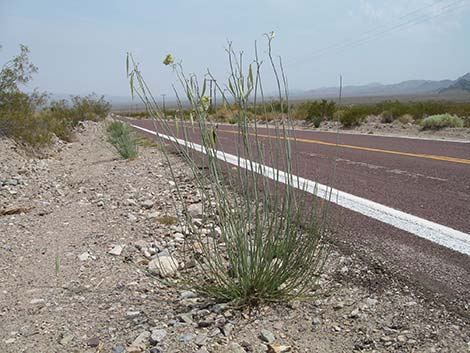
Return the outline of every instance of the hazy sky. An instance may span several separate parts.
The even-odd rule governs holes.
[[[343,73],[345,84],[364,84],[372,82],[390,83],[410,79],[434,79],[455,78],[470,71],[470,0],[342,0],[338,1],[300,0],[240,0],[236,1],[180,0],[161,1],[155,0],[76,0],[0,0],[0,65],[17,53],[20,42],[30,47],[32,60],[40,69],[31,86],[54,93],[81,94],[93,91],[104,94],[122,96],[130,95],[125,73],[125,53],[130,50],[138,60],[155,94],[170,93],[174,75],[161,62],[169,51],[182,60],[187,71],[201,73],[210,68],[219,80],[226,76],[227,70],[224,47],[228,38],[250,58],[255,40],[263,44],[263,32],[276,31],[274,51],[283,57],[291,89],[308,89],[337,84],[339,74]]]

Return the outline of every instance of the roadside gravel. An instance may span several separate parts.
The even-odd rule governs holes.
[[[174,184],[162,153],[155,147],[141,147],[139,158],[133,161],[121,161],[105,141],[104,125],[88,122],[77,133],[78,141],[68,144],[56,143],[50,157],[43,159],[31,158],[9,140],[0,140],[0,215],[0,254],[0,352],[238,352],[349,352],[354,351],[395,352],[470,352],[470,331],[467,322],[441,305],[419,295],[383,271],[379,264],[365,264],[353,255],[346,255],[334,249],[321,280],[321,290],[314,300],[262,307],[249,311],[241,311],[199,296],[195,293],[166,287],[152,268],[152,260],[160,256],[178,256],[185,236],[184,231],[174,220],[176,216],[172,201]],[[186,168],[177,156],[170,156],[186,201],[196,208],[200,200]],[[163,276],[178,276],[179,269],[169,266]]]

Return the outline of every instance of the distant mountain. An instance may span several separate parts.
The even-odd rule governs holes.
[[[438,81],[426,80],[409,80],[394,84],[390,84],[372,83],[367,85],[347,86],[343,87],[343,96],[355,97],[366,96],[387,96],[410,95],[437,94],[451,91],[468,91],[470,94],[470,73],[467,74],[455,80],[442,80]],[[339,87],[325,87],[306,91],[301,94],[302,97],[336,97],[339,91]]]
[[[470,72],[465,75],[459,78],[446,88],[441,89],[439,92],[442,93],[453,91],[466,91],[470,92]]]

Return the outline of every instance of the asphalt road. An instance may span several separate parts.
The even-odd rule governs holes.
[[[342,134],[296,130],[296,141],[292,143],[293,155],[299,160],[295,173],[299,176],[334,187],[342,191],[459,231],[470,239],[470,143],[364,135]],[[344,250],[353,252],[369,261],[380,262],[386,271],[415,285],[427,295],[439,296],[465,316],[470,317],[470,256],[457,252],[416,235],[342,207],[337,206],[334,213],[333,230],[335,240]],[[236,127],[220,125],[217,132],[218,144],[226,153],[236,154]],[[131,120],[134,125],[153,130],[153,122],[144,120]],[[271,139],[272,132],[261,127],[258,132],[263,140]],[[335,177],[332,181],[333,158],[336,166]],[[190,137],[198,142],[196,134]]]

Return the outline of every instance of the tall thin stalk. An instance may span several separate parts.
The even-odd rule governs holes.
[[[152,118],[162,146],[172,145],[186,161],[202,199],[204,218],[213,220],[211,235],[205,235],[195,226],[185,203],[168,155],[168,149],[164,149],[171,173],[176,184],[179,206],[177,212],[190,231],[185,243],[184,260],[196,260],[196,267],[187,270],[185,278],[195,289],[215,298],[249,304],[265,301],[287,300],[312,293],[326,258],[327,250],[323,240],[326,219],[323,215],[324,211],[313,197],[302,191],[304,187],[295,176],[296,165],[292,150],[295,139],[291,123],[287,82],[281,60],[276,64],[272,54],[272,41],[275,35],[271,32],[267,37],[269,72],[265,74],[256,43],[254,59],[245,67],[243,54],[235,52],[230,41],[227,50],[228,64],[230,73],[225,85],[218,85],[223,80],[215,80],[210,70],[201,81],[194,75],[186,75],[181,64],[165,58],[166,64],[171,64],[180,85],[180,90],[175,89],[178,106],[189,105],[191,109],[190,119],[186,121],[182,114],[176,115],[174,121],[165,119],[140,70],[130,54],[127,59],[127,68],[132,92],[142,100]],[[237,167],[233,168],[226,162],[228,157],[225,146],[218,141],[217,126],[208,113],[207,83],[209,79],[214,81],[223,103],[236,112],[238,124],[233,142],[237,157]],[[266,110],[267,103],[262,82],[262,74],[272,75],[275,80],[282,113],[272,126],[267,123],[262,127],[250,119],[249,110]],[[191,141],[201,145],[203,153],[195,153]],[[197,163],[203,163],[206,168],[200,169]],[[218,225],[220,232],[215,232]]]

